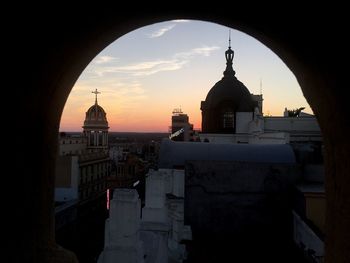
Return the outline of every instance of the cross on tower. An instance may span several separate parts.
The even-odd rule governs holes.
[[[93,91],[91,92],[95,94],[95,104],[97,104],[97,94],[100,94],[102,92],[98,92],[96,88],[95,91]]]

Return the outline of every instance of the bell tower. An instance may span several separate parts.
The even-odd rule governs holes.
[[[109,129],[105,111],[99,104],[98,106],[97,95],[101,93],[96,90],[91,93],[95,93],[95,104],[90,107],[86,113],[86,116],[83,127],[83,133],[87,140],[87,148],[93,151],[108,150],[108,129]]]

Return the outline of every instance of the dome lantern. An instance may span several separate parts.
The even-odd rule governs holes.
[[[87,137],[87,145],[89,149],[95,150],[104,149],[108,149],[108,122],[106,117],[106,113],[102,107],[99,104],[98,106],[97,95],[101,93],[96,90],[91,93],[95,93],[95,104],[90,107],[87,111],[83,127],[83,132],[85,137]]]
[[[226,63],[226,68],[223,74],[223,78],[214,85],[208,93],[205,101],[201,101],[202,121],[202,133],[235,133],[236,112],[254,112],[255,103],[253,101],[250,92],[244,84],[236,78],[235,73],[232,66],[233,62],[234,52],[231,48],[231,40],[229,37],[229,45],[228,49],[225,53]]]

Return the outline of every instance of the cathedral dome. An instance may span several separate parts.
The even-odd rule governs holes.
[[[98,105],[97,96],[100,92],[96,90],[91,93],[95,93],[95,104],[90,107],[87,111],[83,127],[84,131],[83,132],[87,140],[87,148],[91,151],[95,152],[96,151],[103,151],[106,153],[108,150],[108,129],[109,129],[107,120],[106,113],[102,107]]]
[[[95,126],[93,127],[100,126],[104,126],[104,127],[108,126],[107,118],[106,117],[106,113],[102,107],[97,104],[91,106],[86,113],[86,117],[84,123],[84,127],[89,126]]]
[[[225,52],[226,64],[226,68],[224,72],[224,77],[214,85],[207,95],[206,99],[203,104],[204,108],[209,109],[220,107],[221,104],[225,104],[229,103],[231,108],[236,112],[250,112],[254,111],[254,104],[250,93],[243,83],[238,80],[235,76],[235,72],[232,66],[233,62],[234,52],[229,45],[229,49]]]
[[[95,104],[93,105],[87,110],[83,128],[109,128],[106,116],[106,113],[103,108],[99,105],[98,106],[97,99],[97,89],[96,91],[92,93],[96,93],[96,95]]]
[[[226,63],[226,67],[223,78],[214,85],[208,93],[205,101],[201,101],[202,121],[202,132],[207,133],[236,133],[237,114],[241,112],[249,112],[253,113],[256,105],[247,87],[235,77],[235,72],[232,67],[233,61],[234,53],[229,44],[229,48],[225,53]]]
[[[254,104],[249,91],[244,84],[237,79],[234,75],[229,75],[224,77],[214,85],[207,95],[205,102],[207,108],[214,108],[218,107],[222,103],[229,101],[232,106],[234,107],[236,112],[252,112],[254,108]]]

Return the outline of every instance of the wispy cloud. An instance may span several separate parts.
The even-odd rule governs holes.
[[[185,23],[190,22],[190,20],[184,19],[175,19],[177,20],[173,20],[170,22],[179,23]]]
[[[129,94],[137,95],[141,95],[145,94],[145,90],[144,89],[139,82],[134,82],[124,86],[124,88],[120,89],[118,93],[122,95]]]
[[[142,62],[131,65],[119,67],[114,68],[117,70],[126,71],[137,71],[148,70],[156,67],[160,65],[168,64],[174,62],[170,60],[158,60],[156,61],[152,61]]]
[[[211,55],[212,52],[220,49],[220,47],[216,46],[214,46],[210,47],[206,46],[204,47],[196,48],[192,50],[195,54],[197,54],[201,55],[206,56],[206,57]]]
[[[178,59],[190,59],[194,57],[195,55],[210,56],[212,52],[220,49],[220,47],[216,46],[203,46],[201,47],[196,48],[189,50],[191,51],[184,52],[180,52],[175,54],[174,57]]]
[[[157,30],[150,34],[149,35],[150,38],[155,38],[159,37],[163,35],[168,31],[172,29],[177,25],[175,24],[170,24],[172,25],[165,26]]]
[[[158,73],[158,72],[179,70],[187,64],[196,56],[204,56],[208,57],[213,52],[221,48],[217,46],[204,46],[192,49],[186,52],[180,52],[173,55],[171,59],[159,59],[151,61],[147,61],[135,63],[123,66],[95,66],[91,71],[98,76],[103,76],[109,73],[120,73],[127,74],[133,76],[147,76]]]
[[[98,64],[102,64],[110,62],[116,60],[117,58],[110,56],[100,56],[96,58],[94,62],[94,63]]]
[[[163,71],[171,71],[180,69],[180,68],[189,61],[181,61],[174,59],[170,60],[163,60],[149,61],[137,63],[125,66],[117,67],[103,67],[95,69],[95,73],[100,76],[102,76],[107,73],[125,73],[130,74],[133,76],[146,76],[154,74]]]
[[[101,104],[105,109],[109,109],[109,113],[112,113],[117,104],[119,109],[122,108],[129,107],[139,102],[148,98],[148,95],[146,91],[138,81],[133,81],[129,82],[119,82],[118,87],[106,85],[96,85],[89,83],[85,84],[81,84],[75,85],[72,91],[68,101],[65,107],[65,111],[70,111],[74,115],[80,114],[79,115],[83,116],[84,112],[94,103],[94,96],[91,91],[102,86],[104,87],[99,89],[101,93],[98,98],[99,104]]]

